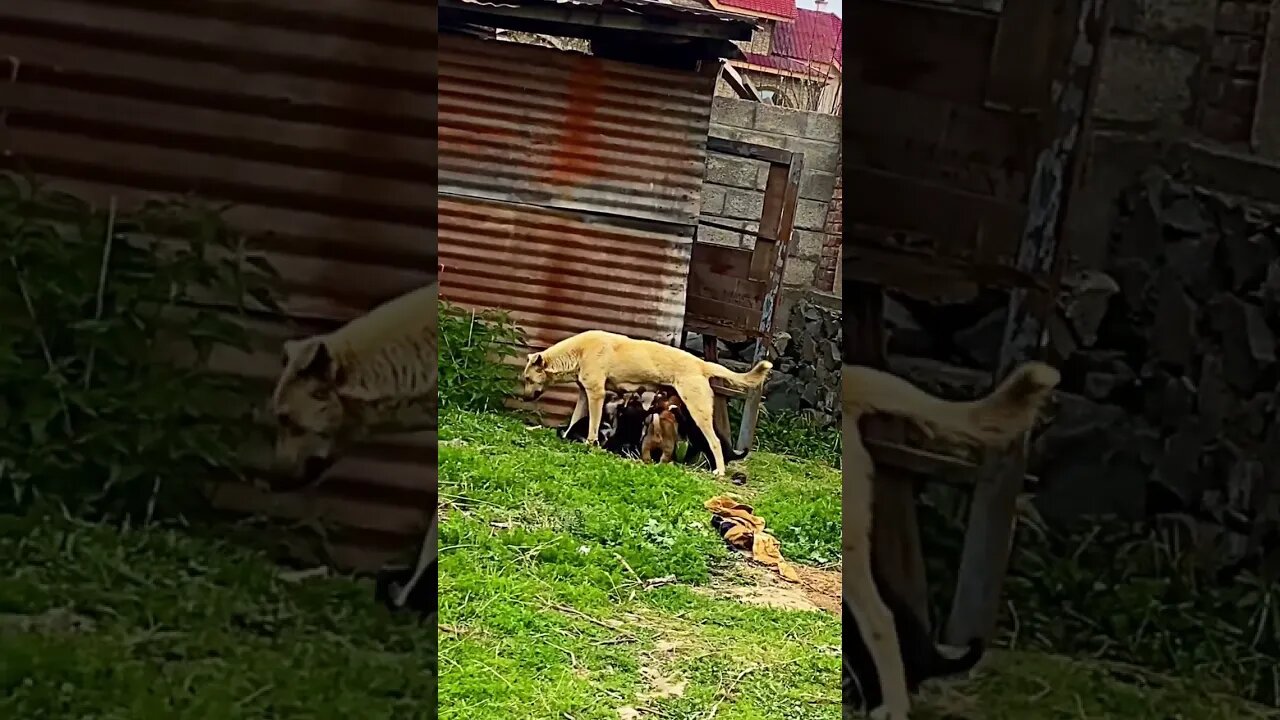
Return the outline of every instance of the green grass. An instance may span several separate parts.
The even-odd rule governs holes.
[[[373,602],[371,583],[347,578],[313,579],[290,583],[280,579],[278,569],[259,554],[231,544],[193,537],[181,531],[151,529],[127,532],[50,517],[36,519],[0,517],[0,717],[25,720],[96,718],[100,720],[396,718],[429,718],[435,694],[433,629],[403,617],[392,618]],[[83,624],[39,622],[46,612],[63,610]]]
[[[441,529],[441,718],[618,720],[634,709],[665,718],[818,719],[839,718],[839,618],[822,612],[775,610],[708,595],[697,590],[741,567],[711,527],[703,503],[714,495],[730,492],[750,501],[783,543],[783,553],[794,560],[839,558],[839,474],[822,463],[756,453],[745,462],[749,483],[743,488],[674,466],[647,466],[561,440],[551,430],[530,428],[507,416],[451,413],[441,418],[440,478],[448,508]]]
[[[1050,655],[1022,652],[993,651],[967,683],[932,683],[925,689],[925,697],[913,715],[913,720],[1258,720],[1280,718],[1280,711],[1259,706],[1189,681],[1169,678],[1134,667],[1114,663],[1074,660]]]
[[[838,718],[840,621],[822,612],[768,609],[707,591],[738,581],[743,565],[710,529],[704,499],[728,491],[751,501],[781,540],[787,558],[814,566],[838,554],[838,473],[823,463],[756,451],[744,464],[750,480],[743,488],[683,468],[646,466],[563,441],[508,416],[450,413],[442,422],[441,483],[447,504],[441,537],[440,716],[448,719],[615,720],[630,718],[804,720]],[[161,528],[123,530],[54,517],[0,517],[0,718],[97,718],[102,720],[434,718],[436,639],[432,629],[406,617],[391,617],[373,603],[370,582],[342,576],[287,582],[265,554],[206,532]],[[1070,659],[1032,652],[993,651],[969,680],[929,684],[915,708],[914,720],[1258,720],[1280,716],[1203,685],[1113,663]]]

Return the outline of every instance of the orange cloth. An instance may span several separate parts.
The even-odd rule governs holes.
[[[782,556],[779,540],[765,531],[765,520],[755,515],[752,507],[724,495],[714,497],[705,502],[704,506],[731,526],[728,530],[723,532],[724,539],[734,547],[744,550],[750,550],[754,560],[766,566],[775,567],[783,578],[791,582],[799,582],[799,578],[794,568]]]

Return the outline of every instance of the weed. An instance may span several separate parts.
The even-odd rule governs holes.
[[[439,304],[439,402],[441,410],[458,409],[483,412],[500,409],[516,389],[519,370],[506,361],[516,355],[525,342],[524,333],[505,311],[495,310],[475,312],[456,306],[442,300]]]
[[[247,251],[247,240],[222,220],[222,211],[191,200],[150,201],[133,208],[94,208],[77,198],[7,174],[0,175],[0,328],[0,497],[0,511],[24,508],[39,494],[58,497],[76,513],[131,515],[137,519],[191,507],[193,478],[207,478],[212,470],[235,472],[240,466],[239,449],[257,433],[250,418],[258,397],[243,380],[207,371],[207,360],[216,349],[252,350],[252,339],[236,318],[252,299],[274,311],[275,272],[267,262]]]

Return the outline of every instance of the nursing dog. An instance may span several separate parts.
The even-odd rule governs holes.
[[[665,385],[673,388],[684,402],[689,415],[706,438],[716,437],[713,422],[714,394],[709,381],[714,377],[744,388],[759,387],[766,379],[773,364],[762,360],[746,373],[734,372],[721,365],[703,360],[681,349],[646,340],[640,340],[600,330],[592,330],[577,334],[529,356],[522,374],[524,398],[531,401],[538,399],[548,386],[576,380],[581,390],[569,425],[574,425],[586,412],[589,419],[585,442],[597,445],[606,391],[611,389],[619,391],[656,390]],[[724,476],[724,457],[719,443],[710,443],[714,462],[713,474]]]
[[[879,593],[893,616],[903,663],[908,691],[914,694],[925,680],[961,674],[971,670],[983,656],[985,645],[981,639],[972,640],[963,655],[953,658],[945,657],[935,644],[923,624],[909,605],[886,586],[877,573],[873,572]],[[842,604],[843,669],[842,682],[842,704],[863,710],[879,707],[883,700],[879,676],[874,662],[860,635],[860,628],[847,602]]]
[[[989,396],[973,401],[949,401],[938,398],[891,374],[871,368],[846,364],[842,367],[842,537],[844,565],[842,583],[844,603],[853,616],[878,677],[884,703],[871,714],[881,720],[907,720],[910,706],[909,686],[894,616],[878,589],[872,567],[871,547],[874,465],[861,437],[859,422],[862,416],[879,413],[908,419],[928,435],[956,444],[1002,449],[1031,429],[1060,379],[1059,372],[1046,364],[1033,362],[1017,367]]]

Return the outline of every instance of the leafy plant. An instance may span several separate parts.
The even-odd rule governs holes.
[[[194,486],[215,470],[238,471],[239,450],[254,432],[251,413],[258,394],[247,395],[246,381],[206,369],[215,348],[252,349],[251,338],[235,317],[251,298],[272,310],[275,273],[265,259],[248,254],[245,238],[223,221],[221,209],[186,200],[152,201],[124,210],[95,208],[73,196],[6,173],[0,179],[0,407],[0,510],[20,510],[41,494],[57,498],[77,513],[149,516],[190,507]]]
[[[1271,705],[1280,704],[1280,586],[1247,573],[1229,583],[1220,583],[1198,559],[1188,530],[1168,520],[1132,524],[1100,517],[1061,528],[1046,528],[1033,523],[1022,523],[1005,587],[1000,636],[1006,646],[1117,662],[1216,683],[1233,694]],[[936,608],[947,608],[963,537],[960,514],[926,496],[922,515],[931,584]]]
[[[459,307],[442,300],[438,310],[439,354],[439,405],[441,409],[460,409],[480,412],[500,409],[516,389],[519,370],[505,361],[516,356],[525,342],[525,335],[505,311],[491,310],[476,312]]]
[[[841,439],[839,426],[821,427],[802,413],[787,411],[770,411],[763,406],[757,428],[755,444],[756,448],[771,452],[822,461],[836,467],[840,466]]]

